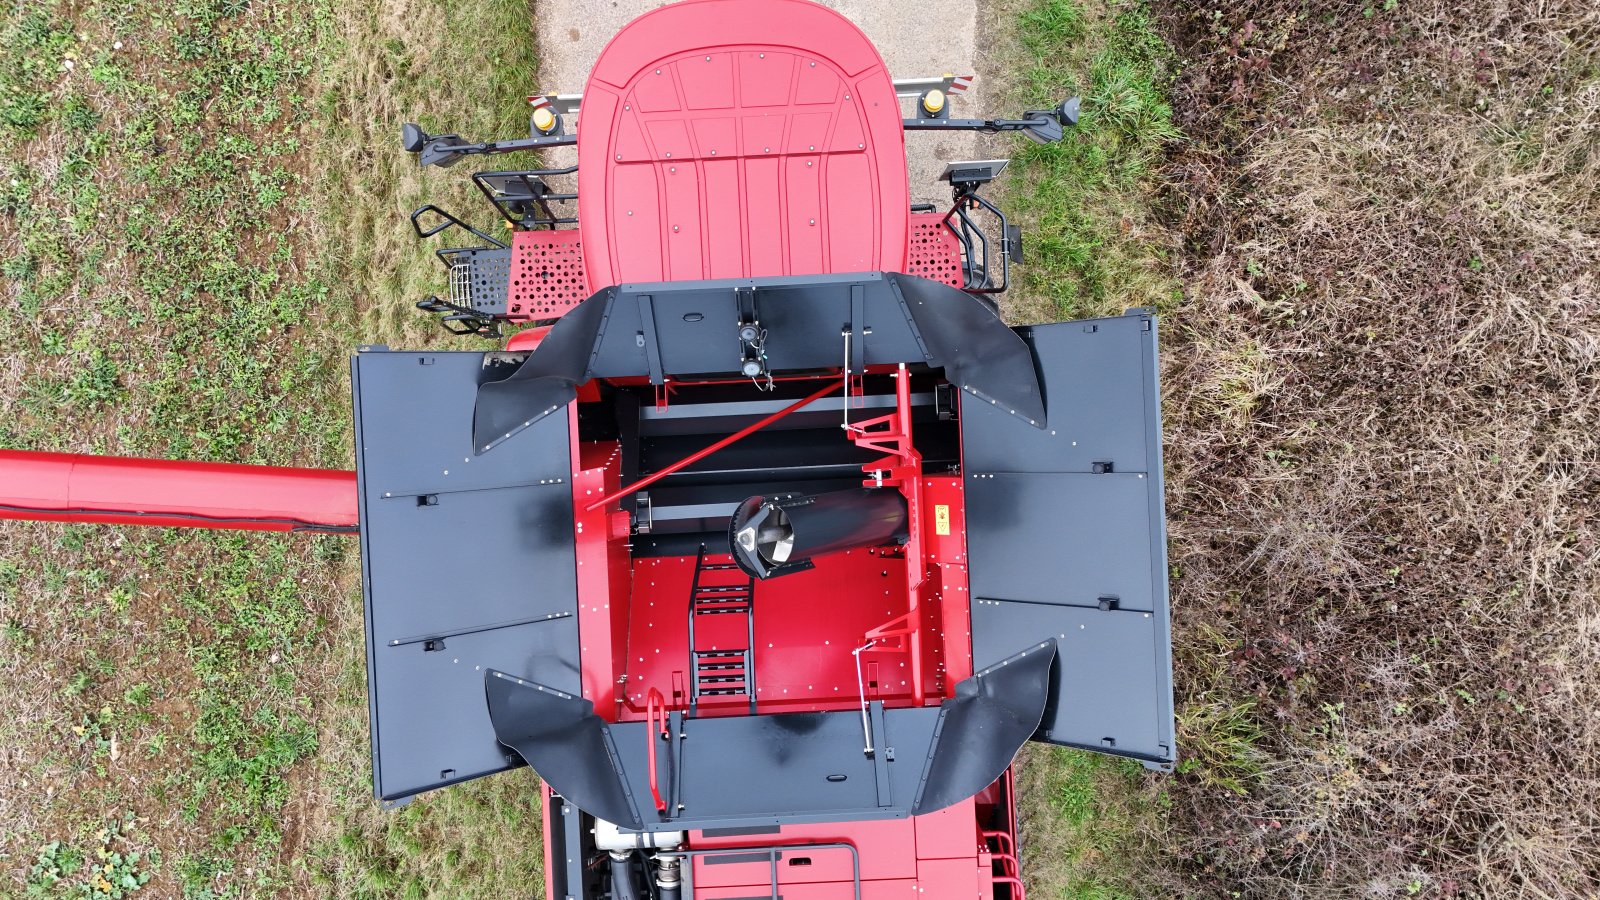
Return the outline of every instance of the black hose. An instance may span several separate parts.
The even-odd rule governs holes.
[[[612,900],[638,900],[637,892],[633,878],[631,862],[631,854],[614,852],[609,853],[612,885],[611,896]]]

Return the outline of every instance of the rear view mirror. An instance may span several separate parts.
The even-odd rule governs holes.
[[[415,153],[422,149],[428,138],[427,134],[416,123],[404,123],[402,127],[401,138],[403,148],[406,152]]]
[[[1021,129],[1029,138],[1038,143],[1045,144],[1058,141],[1064,136],[1064,126],[1076,126],[1080,118],[1081,98],[1074,96],[1065,100],[1052,110],[1031,110],[1025,116],[1026,125]]]

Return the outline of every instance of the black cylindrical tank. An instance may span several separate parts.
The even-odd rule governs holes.
[[[861,488],[810,495],[794,494],[749,497],[739,505],[730,523],[730,551],[741,568],[758,578],[767,578],[811,568],[814,557],[849,549],[901,544],[907,539],[907,505],[904,496],[896,488]]]

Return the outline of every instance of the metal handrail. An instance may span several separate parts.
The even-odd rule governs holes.
[[[831,842],[827,843],[802,843],[761,846],[747,846],[674,851],[660,856],[672,856],[686,859],[701,856],[766,853],[769,862],[772,900],[780,900],[777,865],[779,854],[785,851],[831,849],[847,849],[852,857],[852,865],[854,900],[861,900],[860,854],[857,848],[850,842]]]
[[[647,764],[649,771],[649,787],[658,813],[665,813],[668,808],[659,791],[656,750],[656,741],[667,737],[665,701],[659,689],[651,688],[647,695],[646,721],[647,751]],[[656,721],[659,714],[661,725],[658,738]]]
[[[985,838],[994,839],[1002,853],[1010,853],[1014,854],[1014,850],[1010,849],[1012,845],[1012,839],[1010,834],[1001,830],[982,830],[981,835]]]
[[[1012,900],[1026,900],[1025,888],[1020,878],[1009,876],[992,876],[992,882],[996,884],[1006,884],[1011,886],[1012,890]]]

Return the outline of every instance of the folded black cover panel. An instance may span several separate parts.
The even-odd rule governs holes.
[[[374,791],[386,802],[522,764],[497,741],[483,698],[483,673],[490,667],[571,691],[579,690],[574,543],[567,416],[550,416],[515,437],[504,454],[475,458],[470,441],[472,407],[480,379],[495,376],[483,353],[410,353],[371,351],[352,359]]]
[[[988,404],[965,398],[961,406],[974,665],[981,668],[1041,639],[1058,643],[1049,701],[1037,740],[1131,757],[1161,769],[1175,762],[1169,614],[1155,320],[1145,310],[1120,317],[1019,328],[1040,375],[1049,423],[1045,429],[1030,428]]]
[[[658,385],[668,376],[713,375],[738,377],[742,348],[736,336],[741,315],[757,317],[765,334],[763,349],[772,373],[841,369],[848,347],[853,372],[865,365],[908,364],[942,368],[948,380],[1027,427],[1043,427],[1046,416],[1029,349],[989,307],[971,295],[942,283],[899,273],[871,273],[620,285],[600,290],[564,316],[515,372],[484,385],[477,398],[473,430],[476,452],[485,452],[574,399],[576,386],[593,378],[646,377]]]
[[[1041,721],[1046,705],[1055,643],[1046,640],[958,684],[955,696],[936,707],[889,709],[874,701],[870,711],[873,753],[867,753],[861,712],[849,711],[688,719],[673,713],[663,740],[661,723],[605,723],[582,697],[500,672],[489,672],[484,685],[496,733],[567,800],[594,815],[634,830],[675,830],[829,822],[902,817],[933,812],[976,794],[999,777]],[[648,746],[657,748],[653,786]]]

